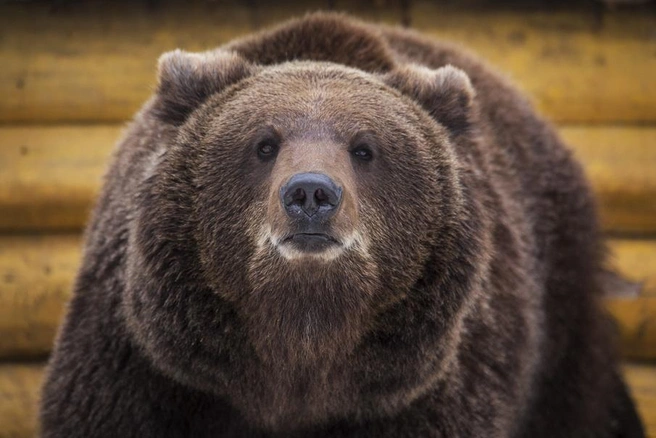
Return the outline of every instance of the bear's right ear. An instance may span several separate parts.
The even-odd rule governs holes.
[[[475,91],[467,74],[462,70],[450,65],[434,69],[419,65],[409,64],[399,67],[383,76],[383,81],[394,88],[411,97],[416,101],[436,120],[443,125],[456,137],[470,131],[475,113]]]
[[[155,106],[155,112],[162,121],[176,125],[182,124],[191,112],[200,106],[208,97],[249,76],[255,71],[255,67],[236,53],[223,50],[217,50],[200,53],[190,53],[178,49],[164,54],[158,60],[158,76],[157,99]]]

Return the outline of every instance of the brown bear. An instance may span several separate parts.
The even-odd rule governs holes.
[[[135,118],[116,153],[86,235],[86,247],[69,310],[50,362],[41,405],[41,434],[50,437],[642,437],[642,427],[618,370],[610,325],[599,304],[603,289],[603,248],[590,189],[579,166],[554,131],[501,76],[460,48],[423,38],[411,31],[361,23],[341,15],[314,14],[201,54],[174,51],[160,58],[158,91]]]

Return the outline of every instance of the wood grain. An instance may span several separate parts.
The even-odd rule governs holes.
[[[86,221],[92,204],[100,188],[103,173],[114,144],[120,135],[121,125],[104,126],[0,127],[0,230],[51,229],[80,229]]]
[[[656,232],[656,126],[565,126],[560,129],[560,133],[582,163],[598,197],[601,219],[605,229],[610,231],[631,232]]]
[[[620,272],[628,280],[640,285],[640,293],[639,297],[608,298],[605,303],[608,309],[614,317],[622,339],[622,351],[625,357],[650,360],[656,359],[656,241],[638,240],[634,239],[628,240],[615,239],[610,241],[611,256],[610,265],[616,272]]]
[[[413,27],[426,34],[458,42],[470,48],[513,79],[533,100],[541,112],[557,122],[652,122],[656,120],[656,83],[653,79],[656,68],[656,40],[653,36],[656,20],[653,10],[630,9],[597,11],[571,6],[564,10],[533,8],[491,7],[474,12],[456,3],[451,6],[428,0],[413,0],[411,16]]]
[[[86,222],[90,208],[97,194],[108,158],[121,133],[122,125],[86,125],[42,126],[0,126],[0,224],[0,230],[80,229]],[[559,130],[584,165],[600,201],[600,211],[605,229],[611,231],[656,232],[656,127],[624,126],[564,126]]]
[[[656,364],[628,364],[624,366],[624,372],[625,378],[636,404],[646,430],[646,434],[647,438],[656,438]]]
[[[0,364],[0,438],[23,438],[34,437],[37,430],[37,421],[38,403],[44,368],[43,364]]]
[[[57,328],[62,318],[66,304],[70,296],[73,280],[77,270],[81,254],[80,235],[69,235],[0,237],[0,357],[22,357],[43,356],[50,351]]]
[[[443,4],[426,0],[407,2],[335,2],[327,0],[314,0],[310,2],[288,1],[271,4],[262,1],[246,2],[85,2],[69,7],[62,3],[55,7],[46,2],[0,3],[0,59],[4,60],[0,75],[0,122],[74,122],[122,121],[130,118],[149,94],[155,81],[155,64],[160,54],[173,49],[204,50],[285,19],[318,9],[344,10],[367,19],[395,24],[406,22],[423,33],[454,41],[470,48],[512,77],[546,115],[559,122],[656,122],[656,40],[653,35],[656,17],[648,7],[611,11],[597,8],[593,3],[563,11],[556,9],[488,8],[454,2]]]

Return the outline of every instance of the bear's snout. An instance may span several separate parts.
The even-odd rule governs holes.
[[[345,145],[319,138],[311,138],[304,131],[298,134],[291,133],[281,149],[271,172],[266,217],[257,241],[259,246],[268,241],[286,259],[302,259],[308,256],[326,261],[336,258],[346,250],[356,249],[354,245],[357,237],[361,237],[358,228],[358,199],[351,157]]]
[[[342,199],[342,190],[331,178],[324,174],[320,173],[300,173],[291,177],[288,182],[281,187],[280,192],[280,199],[286,213],[290,218],[298,220],[308,220],[321,223],[326,221],[332,217],[338,209]]]

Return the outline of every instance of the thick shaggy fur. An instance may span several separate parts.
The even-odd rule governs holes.
[[[41,409],[42,437],[271,437],[275,436],[416,437],[641,437],[643,432],[618,370],[609,324],[600,307],[603,254],[592,196],[580,168],[554,131],[502,77],[461,49],[427,39],[408,31],[364,24],[339,15],[315,14],[203,54],[170,53],[161,58],[158,91],[138,114],[118,148],[90,226],[73,299],[48,368]],[[276,198],[280,185],[294,173],[321,170],[343,186],[344,200],[329,229],[344,242],[341,249],[310,256],[285,248],[279,237],[290,227]],[[276,160],[259,160],[255,146],[274,137],[282,145]],[[371,162],[356,161],[349,148],[365,143],[374,150]]]

